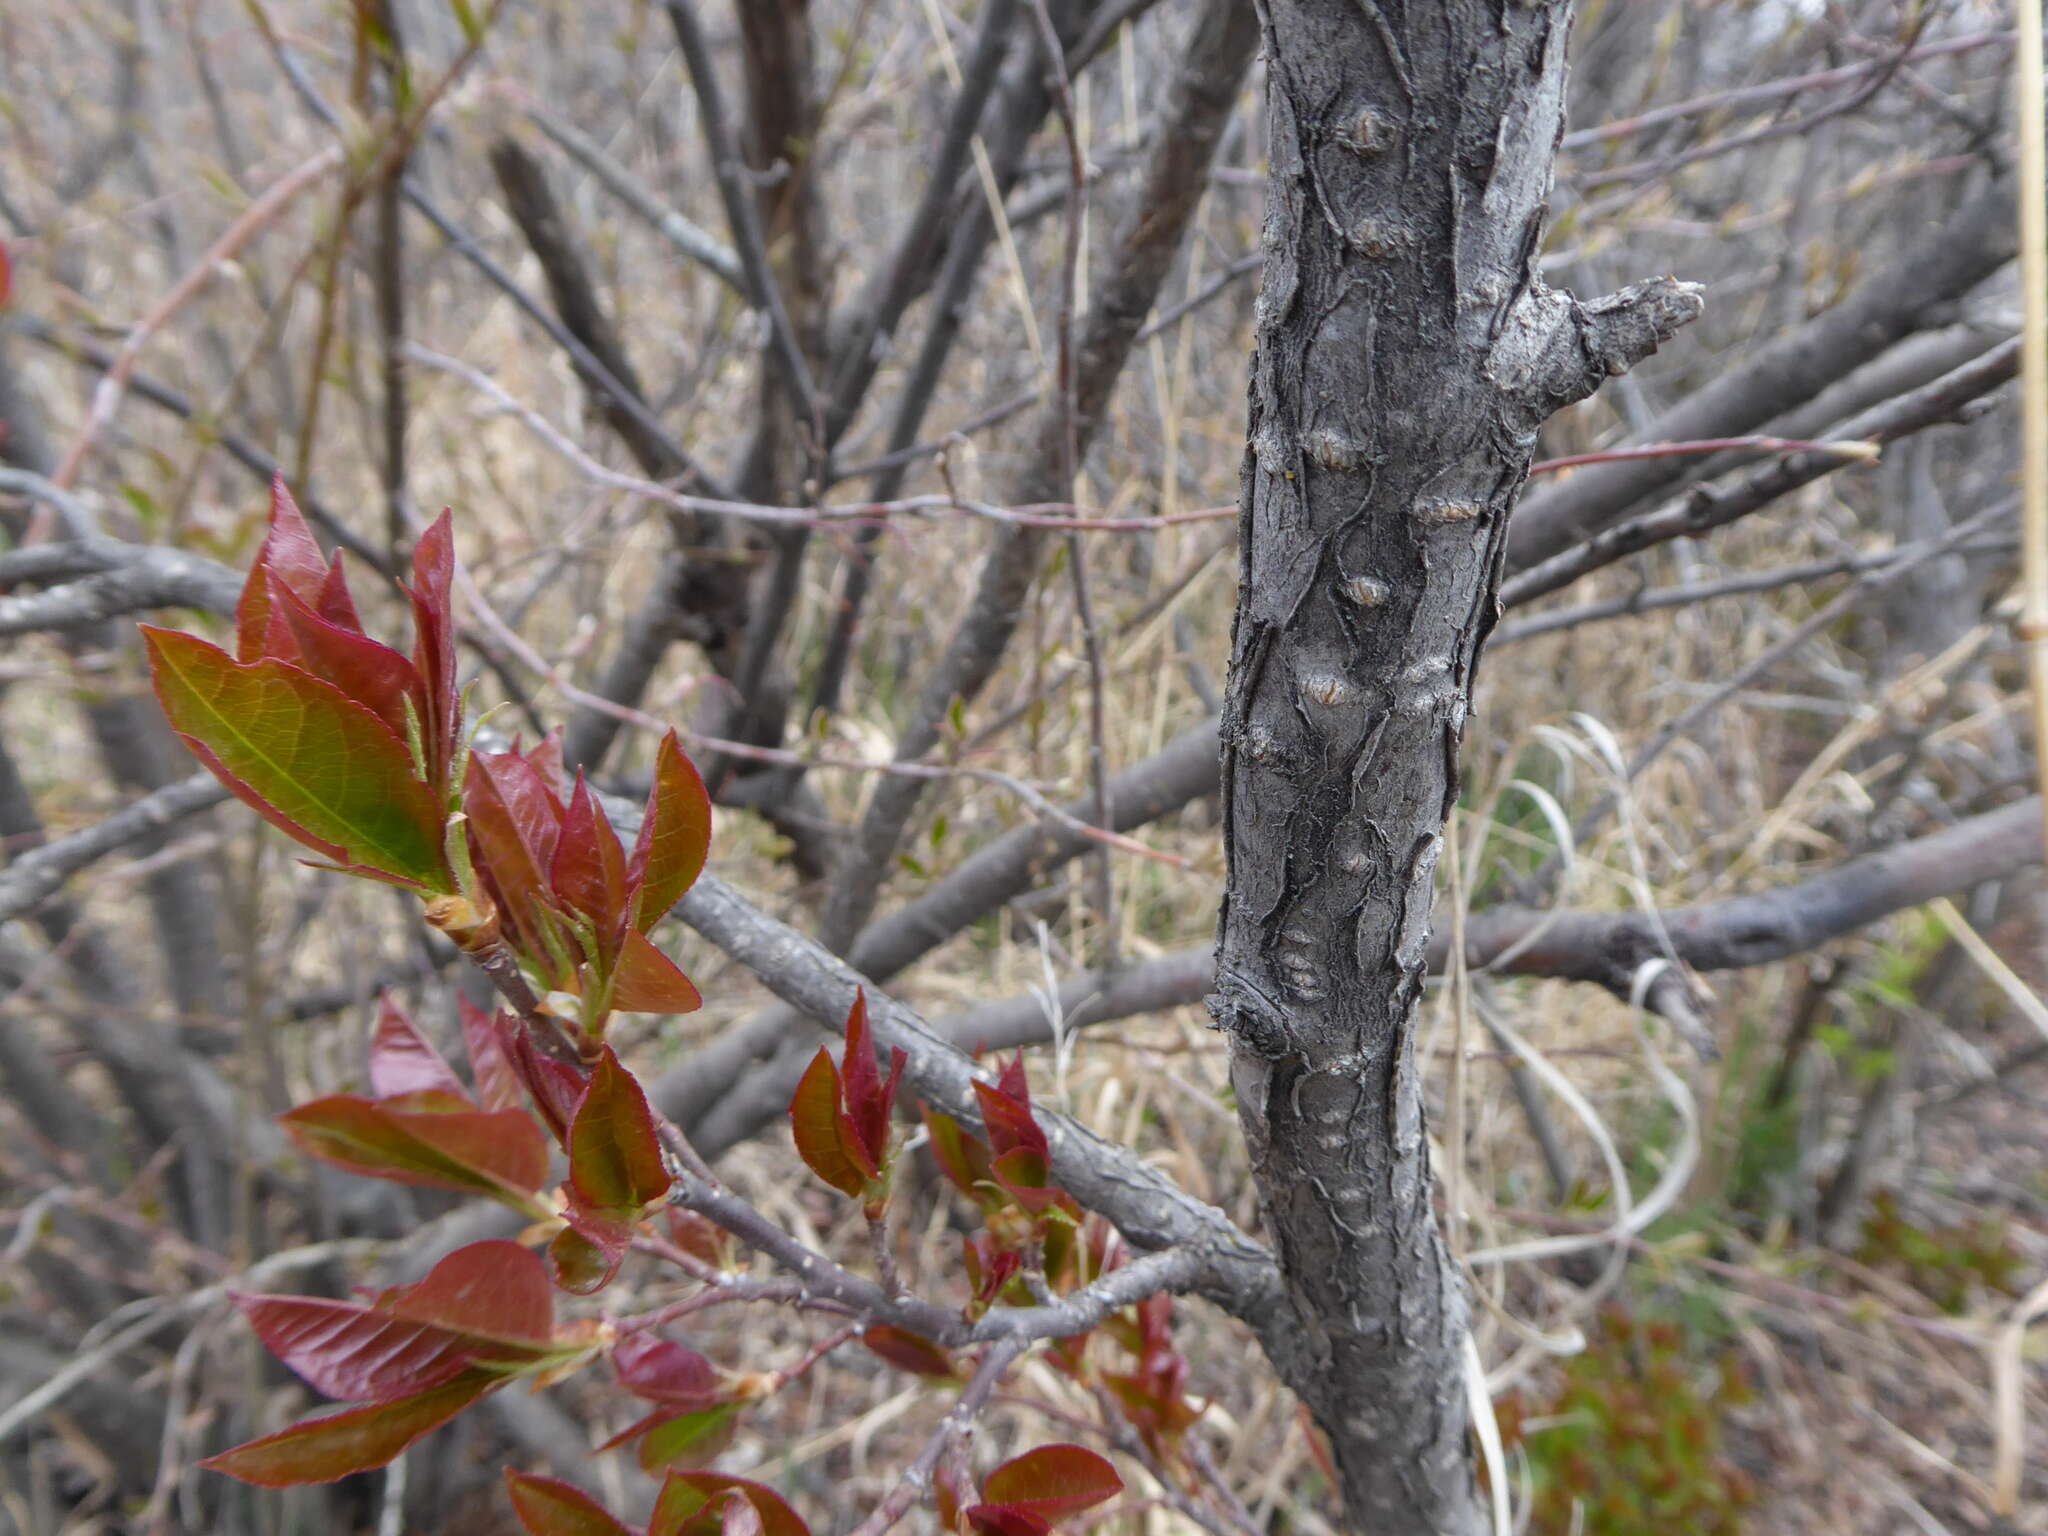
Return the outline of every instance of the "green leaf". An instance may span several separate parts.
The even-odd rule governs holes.
[[[206,641],[182,632],[143,626],[158,696],[174,729],[224,785],[281,829],[338,864],[443,895],[454,889],[442,848],[442,818],[430,792],[415,776],[410,752],[382,721],[334,687],[287,663],[271,660],[240,663]]]
[[[331,1481],[388,1464],[406,1448],[503,1383],[503,1377],[478,1370],[412,1397],[361,1407],[310,1420],[204,1460],[199,1465],[259,1486],[277,1488]]]

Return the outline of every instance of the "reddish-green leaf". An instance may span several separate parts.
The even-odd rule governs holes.
[[[698,1409],[715,1405],[726,1395],[726,1385],[716,1368],[703,1356],[674,1341],[644,1329],[624,1334],[612,1352],[613,1363],[622,1384],[636,1395],[672,1408]]]
[[[671,729],[660,742],[648,804],[628,867],[628,883],[634,893],[631,921],[643,933],[649,930],[696,880],[705,862],[711,838],[711,805],[703,782]]]
[[[511,1501],[522,1526],[532,1536],[635,1536],[631,1528],[618,1521],[595,1500],[572,1484],[556,1479],[534,1476],[507,1469],[506,1473]]]
[[[626,923],[625,855],[617,837],[579,770],[575,788],[565,815],[549,875],[552,891],[564,905],[591,918],[602,934],[613,934]]]
[[[188,634],[143,626],[160,701],[175,730],[228,788],[283,830],[332,860],[440,893],[454,889],[443,853],[442,819],[431,795],[415,776],[408,748],[371,711],[296,667],[277,661],[238,663],[210,643]]]
[[[458,996],[458,1008],[467,1050],[475,1080],[477,1101],[488,1111],[515,1108],[523,1102],[520,1081],[510,1062],[505,1033],[507,1016],[486,1012]]]
[[[992,1165],[992,1173],[997,1183],[1028,1209],[1035,1211],[1043,1209],[1045,1202],[1038,1198],[1054,1192],[1049,1189],[1049,1175],[1046,1157],[1030,1147],[1015,1147],[996,1158]]]
[[[411,594],[415,625],[415,666],[425,686],[427,710],[421,725],[425,738],[432,782],[445,787],[461,734],[461,704],[457,684],[457,664],[452,608],[453,550],[451,513],[445,509],[415,545]]]
[[[458,1330],[477,1340],[500,1343],[530,1352],[552,1348],[554,1331],[552,1295],[542,1263],[533,1253],[511,1241],[493,1240],[470,1244],[447,1255],[419,1283],[385,1292],[376,1305],[399,1317]]]
[[[568,1141],[570,1182],[587,1205],[604,1212],[638,1212],[665,1196],[672,1181],[662,1161],[659,1140],[643,1089],[609,1048],[604,1048],[571,1126]]]
[[[268,531],[245,583],[237,609],[237,657],[246,662],[262,657],[271,627],[272,582],[317,603],[329,577],[328,563],[280,472],[272,478]]]
[[[687,1013],[701,1007],[702,997],[684,972],[640,930],[629,928],[624,934],[612,978],[611,1006],[622,1012]]]
[[[931,1150],[941,1169],[962,1193],[983,1204],[989,1199],[988,1183],[992,1181],[991,1162],[987,1145],[966,1131],[950,1116],[921,1105],[921,1112],[928,1131]]]
[[[415,1026],[392,994],[383,995],[369,1057],[369,1074],[373,1091],[380,1100],[416,1095],[429,1095],[447,1099],[449,1108],[474,1109],[469,1093],[438,1050]]]
[[[958,1370],[948,1351],[926,1338],[890,1324],[876,1324],[864,1331],[862,1341],[871,1351],[898,1368],[919,1376],[957,1380]]]
[[[706,1471],[672,1472],[663,1484],[648,1530],[648,1536],[696,1536],[698,1518],[721,1495],[736,1495],[752,1506],[764,1536],[810,1536],[808,1526],[778,1494],[763,1485],[730,1475]]]
[[[549,1242],[547,1263],[555,1286],[571,1294],[581,1296],[603,1289],[617,1274],[630,1243],[631,1228],[620,1223],[591,1218],[579,1212],[569,1216],[570,1224],[557,1233]]]
[[[999,1246],[985,1234],[962,1239],[964,1263],[973,1292],[973,1302],[967,1310],[970,1319],[983,1315],[1022,1269],[1022,1256],[1013,1250]]]
[[[842,1108],[839,1069],[827,1050],[822,1047],[798,1084],[789,1109],[795,1145],[805,1164],[825,1183],[851,1198],[860,1198],[877,1171],[860,1146],[856,1128]]]
[[[739,1412],[738,1404],[727,1404],[673,1415],[658,1413],[650,1415],[612,1443],[621,1443],[637,1434],[642,1436],[637,1457],[643,1470],[653,1472],[679,1467],[686,1469],[701,1467],[721,1453],[732,1442]]]
[[[522,1111],[409,1111],[355,1096],[338,1095],[314,1101],[279,1116],[280,1123],[305,1152],[352,1171],[414,1185],[483,1193],[524,1208],[547,1177],[546,1144],[532,1119]]]
[[[1102,1456],[1077,1445],[1059,1444],[1036,1448],[997,1467],[983,1482],[984,1503],[1027,1515],[1051,1524],[1114,1497],[1124,1486],[1112,1465]]]
[[[412,1397],[352,1409],[307,1421],[207,1459],[199,1465],[259,1486],[274,1488],[330,1481],[386,1465],[409,1446],[503,1383],[503,1377],[477,1370]]]

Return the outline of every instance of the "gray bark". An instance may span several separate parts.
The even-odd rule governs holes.
[[[1470,1462],[1462,1362],[1466,1303],[1437,1231],[1411,1032],[1425,967],[1433,870],[1456,789],[1456,761],[1478,648],[1493,620],[1506,523],[1543,419],[1647,354],[1700,309],[1696,290],[1663,280],[1587,305],[1545,288],[1534,272],[1563,110],[1569,4],[1450,0],[1413,8],[1366,0],[1268,0],[1265,10],[1271,152],[1261,310],[1240,518],[1241,586],[1222,736],[1228,872],[1211,1012],[1230,1037],[1240,1116],[1303,1347],[1275,1363],[1331,1439],[1352,1530],[1477,1533],[1486,1525]]]

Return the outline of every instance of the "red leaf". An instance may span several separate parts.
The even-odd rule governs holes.
[[[570,1127],[586,1088],[586,1078],[575,1069],[543,1053],[533,1042],[529,1027],[519,1023],[511,1037],[510,1061],[527,1088],[534,1107],[557,1142],[566,1146]]]
[[[544,1351],[553,1346],[554,1329],[552,1295],[542,1262],[514,1241],[492,1240],[470,1244],[447,1255],[417,1284],[384,1292],[376,1305],[399,1317],[462,1331],[477,1339]]]
[[[437,1049],[421,1034],[391,993],[383,994],[369,1058],[369,1072],[372,1090],[380,1100],[423,1094],[444,1096],[454,1101],[452,1107],[475,1108],[469,1093]]]
[[[672,1181],[662,1161],[659,1140],[643,1089],[608,1047],[604,1049],[571,1125],[568,1143],[570,1182],[586,1204],[602,1212],[638,1212],[665,1196]]]
[[[564,761],[562,729],[558,726],[549,730],[532,748],[521,753],[536,771],[548,790],[559,798],[566,799],[570,783]],[[515,751],[520,750],[515,737]]]
[[[185,633],[143,626],[158,696],[174,729],[226,787],[284,831],[339,864],[375,871],[400,882],[444,894],[454,889],[443,852],[442,819],[433,797],[415,776],[409,750],[376,715],[326,683],[282,661],[238,663],[210,643]]]
[[[458,996],[458,1008],[467,1050],[476,1084],[476,1098],[487,1111],[516,1108],[523,1103],[520,1080],[510,1061],[505,1032],[508,1020],[506,1015],[488,1013]]]
[[[454,567],[451,513],[446,509],[415,545],[411,594],[415,625],[415,663],[426,690],[426,717],[422,720],[432,783],[445,786],[461,733],[461,704],[457,689],[457,667],[452,610],[452,583]]]
[[[997,1157],[1018,1147],[1030,1148],[1049,1159],[1049,1146],[1032,1113],[1021,1053],[1004,1069],[998,1086],[993,1089],[977,1080],[973,1085],[982,1111],[991,1149]]]
[[[684,972],[640,930],[630,928],[625,932],[612,977],[611,1007],[621,1012],[686,1013],[701,1007],[702,997]]]
[[[321,616],[307,600],[275,583],[271,594],[272,636],[271,652],[330,684],[377,715],[401,742],[408,741],[408,705],[412,721],[423,719],[424,686],[412,662],[397,650]],[[289,649],[277,643],[280,623],[290,638]]]
[[[891,1049],[891,1071],[885,1084],[877,1072],[864,989],[859,989],[846,1021],[843,1087],[844,1106],[870,1164],[879,1170],[887,1161],[890,1120],[896,1092],[907,1058],[901,1048]]]
[[[468,1373],[431,1390],[392,1402],[365,1406],[304,1422],[202,1461],[199,1465],[259,1486],[274,1488],[329,1481],[386,1465],[409,1446],[500,1385],[505,1378],[481,1371]]]
[[[413,1185],[487,1194],[523,1209],[532,1207],[532,1195],[547,1179],[546,1145],[532,1119],[522,1111],[408,1111],[347,1094],[309,1102],[278,1118],[301,1150],[351,1171]]]
[[[670,1239],[683,1252],[718,1270],[731,1270],[735,1264],[735,1243],[731,1235],[702,1216],[671,1205],[664,1213]]]
[[[1045,1536],[1051,1528],[1048,1522],[1022,1511],[984,1504],[969,1507],[961,1512],[973,1530],[981,1536]]]
[[[957,1380],[958,1370],[949,1352],[930,1340],[893,1325],[878,1324],[868,1328],[862,1335],[862,1341],[871,1351],[898,1368],[919,1376]]]
[[[268,531],[247,579],[237,608],[237,653],[240,661],[253,661],[263,655],[270,626],[272,582],[316,603],[328,579],[328,562],[280,472],[272,480]]]
[[[622,1384],[636,1395],[669,1407],[695,1410],[717,1405],[727,1394],[725,1384],[716,1368],[703,1355],[645,1329],[624,1334],[612,1352],[612,1361]]]
[[[471,1366],[470,1342],[450,1330],[402,1319],[362,1304],[331,1299],[230,1293],[232,1298],[268,1350],[323,1395],[345,1401],[389,1401],[440,1386]]]
[[[469,759],[463,801],[476,864],[494,888],[504,920],[527,954],[543,952],[540,936],[543,921],[536,906],[553,902],[547,874],[557,846],[564,809],[529,761],[515,754],[474,753]]]
[[[549,873],[549,884],[556,897],[566,906],[590,918],[603,936],[615,935],[626,923],[625,855],[617,837],[579,771],[575,789],[561,825],[561,832]]]
[[[363,627],[349,588],[341,554],[338,550],[333,557],[314,605],[316,612],[329,622],[354,633],[362,634]]]
[[[934,1158],[949,1180],[966,1196],[985,1205],[991,1193],[985,1186],[992,1181],[991,1161],[987,1145],[966,1131],[948,1115],[920,1105]]]
[[[506,1473],[511,1501],[522,1526],[532,1536],[634,1536],[632,1529],[615,1519],[602,1505],[581,1490],[564,1481],[525,1474],[508,1468]]]
[[[878,1173],[859,1144],[858,1132],[841,1107],[841,1086],[838,1068],[825,1048],[821,1048],[799,1083],[791,1102],[790,1116],[796,1148],[805,1163],[822,1181],[850,1198],[861,1198],[869,1181]]]
[[[1058,1444],[1036,1448],[999,1466],[983,1481],[984,1502],[1050,1524],[1110,1499],[1123,1490],[1123,1483],[1111,1464],[1101,1456],[1078,1445]]]
[[[649,931],[700,875],[708,852],[711,833],[711,805],[703,782],[671,729],[659,744],[652,789],[628,870],[628,884],[634,893],[631,923],[642,932]]]
[[[663,1484],[648,1530],[648,1536],[682,1536],[697,1529],[695,1520],[719,1495],[736,1494],[751,1506],[765,1536],[810,1536],[808,1526],[779,1495],[761,1484],[713,1471],[672,1472]]]

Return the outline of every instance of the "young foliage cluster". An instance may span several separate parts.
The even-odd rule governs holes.
[[[643,1469],[665,1475],[646,1536],[746,1531],[802,1536],[808,1526],[773,1489],[708,1469],[744,1408],[796,1380],[825,1350],[782,1372],[723,1370],[668,1331],[686,1301],[639,1316],[565,1315],[559,1303],[604,1291],[633,1252],[669,1265],[704,1293],[743,1287],[735,1236],[759,1238],[760,1213],[735,1207],[605,1039],[616,1012],[682,1012],[699,1006],[697,989],[647,935],[702,872],[710,839],[710,802],[673,731],[662,740],[645,815],[629,852],[582,774],[567,780],[556,740],[486,752],[473,744],[454,668],[452,523],[445,512],[420,541],[408,590],[416,630],[410,655],[366,635],[338,556],[327,561],[282,482],[274,486],[269,531],[240,599],[233,654],[189,633],[146,630],[157,692],[176,731],[229,789],[333,868],[416,891],[426,916],[493,979],[504,1007],[461,1006],[467,1080],[393,999],[383,999],[369,1046],[368,1094],[335,1094],[293,1108],[282,1123],[302,1151],[356,1174],[501,1201],[529,1220],[520,1240],[478,1242],[446,1256],[423,1280],[360,1300],[241,1294],[234,1299],[263,1344],[318,1392],[349,1405],[212,1457],[208,1467],[268,1488],[325,1481],[379,1467],[484,1397],[518,1383],[544,1387],[602,1360],[649,1411],[604,1448],[634,1444]],[[1116,1236],[1056,1184],[1020,1057],[976,1089],[984,1133],[919,1105],[938,1164],[983,1220],[961,1247],[968,1296],[956,1308],[916,1307],[886,1263],[903,1052],[879,1065],[863,996],[846,1019],[843,1060],[821,1049],[789,1108],[797,1151],[820,1180],[862,1208],[883,1273],[872,1308],[802,1293],[798,1303],[853,1317],[829,1348],[858,1339],[890,1365],[982,1399],[1031,1337],[974,1330],[998,1309],[1044,1307],[1097,1282],[1123,1263]],[[1048,1328],[1057,1367],[1103,1393],[1156,1466],[1172,1466],[1200,1410],[1187,1397],[1188,1364],[1173,1345],[1170,1299],[1155,1294],[1084,1327]],[[974,1497],[958,1446],[942,1445],[929,1479],[943,1525],[988,1536],[1037,1536],[1122,1489],[1111,1463],[1079,1445],[1040,1446],[989,1471]],[[513,1507],[534,1536],[583,1536],[629,1529],[573,1485],[508,1470]],[[1087,1346],[1096,1331],[1131,1364],[1114,1369]],[[921,1332],[904,1318],[955,1320]]]
[[[1627,1536],[1653,1530],[1736,1536],[1758,1491],[1752,1479],[1724,1455],[1721,1420],[1726,1407],[1748,1401],[1748,1388],[1732,1355],[1723,1355],[1709,1384],[1701,1384],[1696,1353],[1677,1323],[1644,1319],[1624,1306],[1604,1310],[1594,1340],[1566,1362],[1554,1392],[1535,1401],[1511,1397],[1499,1409],[1504,1440],[1527,1454],[1536,1481],[1528,1529],[1544,1536]]]

